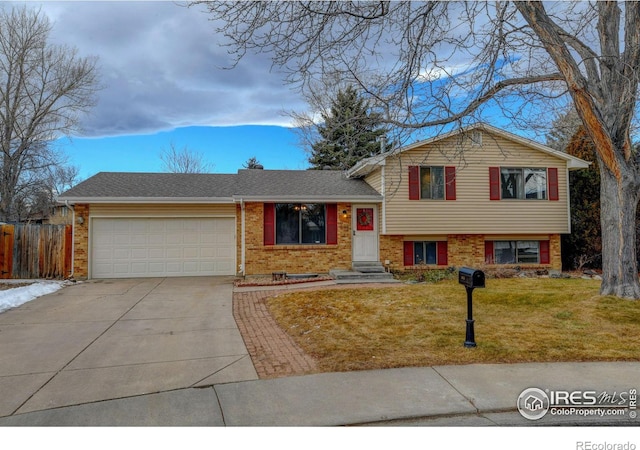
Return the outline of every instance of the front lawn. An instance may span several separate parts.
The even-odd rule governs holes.
[[[291,335],[306,352],[316,358],[322,371],[341,371],[410,366],[425,366],[451,364],[568,361],[591,361],[640,360],[640,302],[598,296],[599,281],[581,279],[517,278],[513,279],[488,279],[486,288],[473,291],[476,348],[464,348],[466,324],[466,290],[453,279],[433,284],[406,285],[378,288],[361,288],[301,291],[283,294],[268,300],[268,305],[273,316],[283,329]]]

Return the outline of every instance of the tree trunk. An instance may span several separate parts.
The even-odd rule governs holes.
[[[621,176],[618,180],[598,158],[601,178],[601,218],[603,279],[600,291],[601,295],[612,295],[623,298],[632,299],[640,299],[640,284],[638,274],[636,251],[636,212],[639,199],[639,184],[634,172],[622,164]]]

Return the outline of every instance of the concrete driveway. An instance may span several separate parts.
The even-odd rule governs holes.
[[[203,387],[222,383],[251,380],[258,378],[232,314],[232,277],[192,277],[119,280],[98,280],[79,283],[0,314],[0,417],[66,406],[192,387]]]

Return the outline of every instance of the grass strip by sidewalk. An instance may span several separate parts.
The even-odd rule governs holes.
[[[598,296],[599,281],[580,279],[487,279],[487,288],[474,290],[474,313],[477,348],[464,348],[466,324],[466,290],[453,279],[434,284],[405,285],[390,287],[300,291],[282,294],[268,300],[269,309],[278,323],[307,353],[316,358],[322,371],[342,371],[413,366],[479,363],[551,362],[558,361],[615,361],[640,360],[640,302]]]

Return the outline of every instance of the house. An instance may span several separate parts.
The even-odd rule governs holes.
[[[363,160],[347,172],[324,170],[239,170],[237,174],[98,173],[58,197],[60,203],[74,208],[74,276],[78,278],[259,274],[281,271],[292,273],[325,273],[333,269],[350,269],[355,262],[375,262],[399,270],[416,267],[483,266],[512,266],[561,269],[560,236],[570,231],[568,171],[589,167],[587,162],[488,125],[476,125]]]

